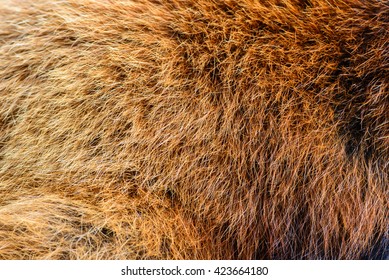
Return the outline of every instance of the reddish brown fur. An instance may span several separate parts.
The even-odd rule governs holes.
[[[338,259],[385,258],[388,246],[389,123],[389,7],[387,1],[281,0],[148,0],[108,1],[100,0],[32,1],[0,0],[0,259],[211,259],[227,258]]]

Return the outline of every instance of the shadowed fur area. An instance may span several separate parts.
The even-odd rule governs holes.
[[[0,0],[0,259],[386,259],[389,252],[389,3],[381,0],[130,0],[78,0],[36,1]]]

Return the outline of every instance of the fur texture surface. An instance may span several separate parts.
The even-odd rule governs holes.
[[[389,3],[381,0],[239,0],[106,0],[16,1],[0,0],[0,259],[343,259],[386,258],[388,254],[389,114]]]

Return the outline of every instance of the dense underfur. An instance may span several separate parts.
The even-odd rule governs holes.
[[[385,258],[388,254],[389,118],[389,6],[387,1],[281,0],[137,0],[121,1],[87,0],[35,1],[0,0],[0,259],[7,259],[286,259],[340,259]]]

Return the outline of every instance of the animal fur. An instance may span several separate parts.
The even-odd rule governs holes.
[[[388,254],[389,117],[389,3],[382,0],[225,0],[88,0],[34,1],[0,0],[0,259],[341,259],[386,258]]]

